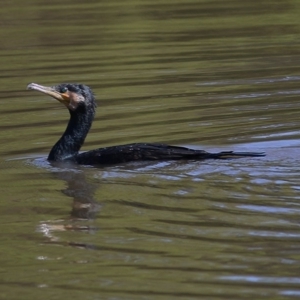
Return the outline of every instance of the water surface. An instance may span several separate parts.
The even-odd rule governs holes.
[[[299,257],[299,217],[300,213],[299,158],[300,79],[299,60],[299,3],[295,1],[252,1],[248,3],[239,1],[134,1],[86,2],[72,1],[44,3],[34,0],[25,3],[17,1],[6,2],[1,11],[0,54],[2,63],[1,84],[0,165],[2,254],[0,299],[171,299],[279,299],[300,297]],[[99,168],[47,163],[47,154],[66,126],[68,114],[64,107],[46,96],[25,89],[29,82],[51,85],[63,82],[82,82],[92,87],[96,95],[98,106],[97,116],[83,150],[104,146],[136,142],[160,142],[209,150],[266,151],[267,157],[220,161],[159,162],[135,163]]]

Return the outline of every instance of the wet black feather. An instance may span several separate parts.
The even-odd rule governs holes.
[[[70,114],[70,119],[67,128],[62,136],[52,149],[48,157],[49,161],[59,161],[70,160],[82,164],[90,165],[109,164],[123,163],[131,161],[164,160],[192,160],[215,159],[224,159],[242,157],[251,157],[264,156],[264,153],[246,152],[229,152],[211,153],[201,150],[191,149],[183,147],[171,146],[163,144],[151,144],[143,143],[131,144],[101,148],[81,153],[79,151],[89,131],[95,116],[96,103],[94,94],[88,86],[82,84],[64,83],[53,87],[58,91],[62,93],[65,87],[70,91],[78,94],[84,97],[85,101],[81,103],[76,110],[69,110]]]

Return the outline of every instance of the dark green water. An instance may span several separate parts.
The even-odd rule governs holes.
[[[6,1],[1,7],[0,48],[1,67],[0,182],[1,272],[0,299],[273,299],[300,298],[300,195],[299,175],[300,123],[300,26],[299,22],[300,2],[296,1],[91,1],[53,1],[49,3],[33,0],[28,2]],[[45,160],[49,150],[63,132],[69,117],[65,107],[45,96],[25,89],[29,82],[51,85],[63,82],[82,82],[92,87],[97,97],[98,105],[97,118],[82,150],[105,146],[136,142],[161,142],[209,150],[266,151],[267,157],[224,161],[139,163],[100,168],[51,165]]]

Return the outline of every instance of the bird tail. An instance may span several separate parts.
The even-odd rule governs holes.
[[[265,153],[263,152],[241,152],[227,151],[223,151],[225,152],[213,153],[209,153],[207,158],[216,159],[227,159],[243,157],[260,157],[265,156]]]

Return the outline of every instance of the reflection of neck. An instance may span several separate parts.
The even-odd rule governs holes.
[[[61,161],[71,159],[77,154],[81,147],[90,129],[92,122],[94,118],[94,110],[89,110],[84,106],[79,106],[75,111],[69,110],[70,114],[70,119],[67,127],[63,135],[53,147],[49,153],[48,160],[53,161]]]

